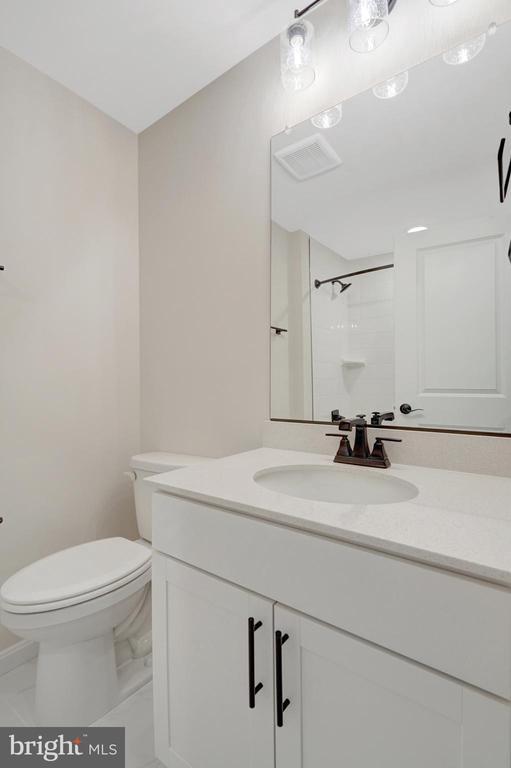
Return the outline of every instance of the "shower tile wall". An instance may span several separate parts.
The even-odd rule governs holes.
[[[345,386],[351,397],[350,405],[352,414],[392,410],[394,403],[394,273],[392,269],[353,278],[352,287],[345,293],[348,304],[349,352],[354,358],[363,360],[365,365],[359,368],[345,368],[344,373]],[[382,260],[388,263],[392,258]]]
[[[392,270],[346,279],[353,284],[341,296],[338,285],[325,285],[318,289],[314,287],[314,279],[324,279],[337,275],[391,262],[391,255],[365,260],[347,260],[310,238],[312,347],[313,355],[313,400],[315,420],[330,420],[331,409],[338,408],[343,415],[351,416],[361,412],[369,414],[374,410],[391,410],[394,404],[394,279]]]
[[[349,318],[349,307],[346,297],[350,290],[339,296],[339,286],[324,285],[317,289],[313,286],[315,278],[321,280],[350,271],[348,261],[311,238],[310,243],[311,306],[312,353],[313,361],[313,419],[318,420],[329,420],[331,411],[336,407],[348,414],[350,406],[350,396],[344,383],[342,361],[349,344],[348,330]]]

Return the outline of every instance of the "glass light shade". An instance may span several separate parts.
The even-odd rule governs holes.
[[[299,91],[308,88],[314,81],[316,76],[314,63],[312,43],[314,35],[314,28],[308,20],[295,20],[287,27],[281,35],[281,75],[284,88],[293,91]]]
[[[320,113],[311,118],[311,122],[316,128],[325,129],[332,128],[340,122],[342,118],[342,105],[340,104],[336,106]]]
[[[450,65],[460,65],[468,62],[480,53],[484,47],[486,40],[486,33],[483,34],[467,42],[461,44],[443,54],[444,62]]]
[[[393,98],[401,94],[407,86],[409,81],[409,73],[405,71],[377,85],[373,88],[373,92],[376,97],[382,99],[388,99]]]
[[[440,7],[446,7],[455,3],[458,0],[430,0],[430,2],[433,6]]]
[[[389,30],[388,17],[389,13],[388,6],[388,0],[348,0],[349,20],[349,41],[351,49],[360,53],[371,52],[380,46],[387,37]]]

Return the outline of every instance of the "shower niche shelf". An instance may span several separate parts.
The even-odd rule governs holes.
[[[366,363],[365,359],[357,358],[343,358],[341,361],[341,365],[346,368],[358,368],[365,367]]]

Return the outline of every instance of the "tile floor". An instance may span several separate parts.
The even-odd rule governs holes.
[[[100,726],[122,726],[126,728],[126,768],[164,768],[154,755],[153,734],[152,683],[147,683],[93,725]],[[36,662],[33,660],[0,677],[0,726],[20,726],[33,724],[34,688]]]

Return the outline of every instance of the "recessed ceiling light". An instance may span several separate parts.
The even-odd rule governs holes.
[[[425,231],[429,228],[426,226],[421,225],[419,226],[413,227],[407,230],[407,234],[412,234],[424,231]]]

